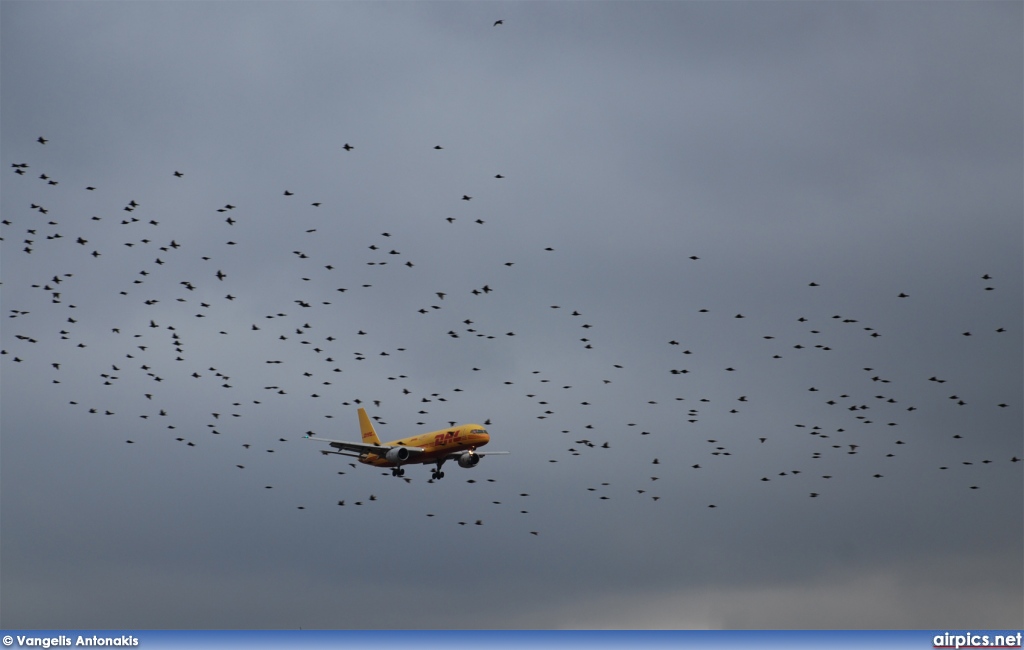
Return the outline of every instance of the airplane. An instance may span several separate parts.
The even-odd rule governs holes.
[[[472,423],[430,432],[385,443],[381,442],[364,408],[359,408],[358,412],[362,442],[337,441],[306,435],[309,439],[325,442],[338,451],[322,450],[323,455],[334,454],[355,457],[362,463],[379,467],[390,467],[394,476],[404,476],[406,464],[435,464],[431,479],[440,480],[445,476],[441,466],[448,460],[455,460],[461,468],[474,468],[484,455],[506,455],[511,452],[481,452],[476,449],[488,443],[491,437],[482,425]]]

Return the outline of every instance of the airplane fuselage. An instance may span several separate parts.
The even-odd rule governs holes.
[[[371,453],[362,454],[358,459],[362,463],[382,467],[393,467],[404,464],[423,463],[436,463],[438,459],[463,451],[472,452],[490,441],[490,437],[484,427],[478,424],[472,423],[430,432],[385,443],[388,447],[403,447],[420,448],[423,452],[415,455],[406,461],[399,463],[390,461],[382,455]]]
[[[323,455],[335,454],[357,458],[361,463],[379,467],[390,467],[394,476],[402,477],[405,471],[403,466],[409,464],[435,464],[431,479],[437,480],[443,478],[442,465],[449,460],[455,461],[462,468],[474,468],[484,455],[508,455],[506,451],[494,452],[476,451],[488,443],[491,437],[482,425],[473,423],[464,424],[383,443],[379,439],[372,421],[363,408],[358,408],[361,442],[354,442],[325,439],[307,435],[310,439],[326,442],[334,450],[320,450]]]

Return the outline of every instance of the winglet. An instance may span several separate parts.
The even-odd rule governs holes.
[[[381,443],[374,429],[373,424],[363,408],[359,408],[358,411],[360,424],[361,438],[362,442],[368,444],[380,445]]]

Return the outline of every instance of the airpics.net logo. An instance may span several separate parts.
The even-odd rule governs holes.
[[[948,633],[933,636],[933,648],[940,648],[1021,648],[1023,632],[1001,634],[965,632],[961,633]]]

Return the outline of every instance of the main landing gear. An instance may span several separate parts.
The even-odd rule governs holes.
[[[445,459],[437,460],[436,469],[432,473],[432,480],[439,480],[444,477],[444,473],[441,469]]]
[[[392,468],[392,475],[397,477],[401,477],[404,476],[405,472],[404,468],[400,466]]]

